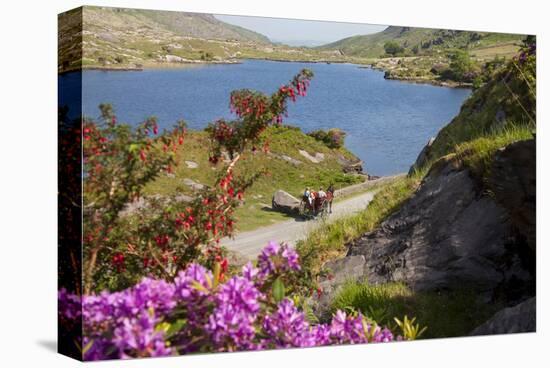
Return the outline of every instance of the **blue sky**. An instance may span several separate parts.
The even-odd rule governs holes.
[[[355,35],[369,34],[381,31],[388,26],[378,25],[332,22],[298,20],[290,19],[243,16],[221,15],[215,15],[216,18],[222,21],[249,29],[260,33],[266,36],[273,42],[282,42],[294,46],[315,46],[336,41],[343,38]]]

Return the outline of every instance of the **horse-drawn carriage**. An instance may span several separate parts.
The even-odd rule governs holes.
[[[328,216],[331,205],[333,198],[333,192],[328,192],[323,196],[319,196],[319,192],[314,192],[310,194],[312,198],[308,198],[307,196],[303,196],[300,204],[299,211],[300,215],[306,218],[314,218],[319,216],[323,218]]]

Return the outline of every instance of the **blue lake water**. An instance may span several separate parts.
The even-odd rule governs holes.
[[[470,90],[447,88],[385,80],[382,72],[366,69],[350,64],[297,63],[248,60],[236,65],[209,65],[178,69],[151,69],[140,72],[86,71],[82,73],[82,108],[85,115],[95,117],[99,115],[98,105],[103,102],[111,103],[114,107],[120,122],[138,123],[148,116],[155,115],[161,127],[170,127],[179,119],[186,120],[190,128],[202,129],[210,122],[220,117],[230,118],[229,104],[229,94],[233,89],[250,88],[269,93],[288,81],[302,68],[312,69],[315,75],[306,98],[302,98],[290,106],[285,123],[298,126],[307,132],[316,129],[338,127],[347,133],[346,146],[364,161],[364,169],[372,175],[388,175],[407,171],[428,139],[433,136],[458,113],[462,103],[470,94]],[[59,77],[66,84],[79,77],[78,73],[70,73]]]

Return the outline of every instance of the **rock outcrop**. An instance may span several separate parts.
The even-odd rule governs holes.
[[[363,172],[363,163],[360,159],[356,159],[354,160],[348,159],[342,155],[338,155],[338,161],[342,168],[345,173],[355,173],[362,174]]]
[[[194,181],[194,180],[188,178],[184,178],[182,182],[186,185],[190,187],[192,189],[196,191],[199,191],[205,188],[205,185]]]
[[[397,281],[404,282],[416,291],[454,290],[466,288],[476,293],[486,302],[497,298],[510,304],[534,295],[535,275],[535,254],[530,242],[534,242],[535,230],[535,188],[534,165],[534,142],[527,141],[513,144],[497,152],[491,171],[490,182],[495,185],[494,196],[489,196],[476,178],[456,160],[445,158],[434,165],[414,195],[395,213],[387,219],[374,231],[367,233],[347,244],[348,250],[347,258],[353,261],[353,267],[341,260],[330,262],[325,266],[334,272],[334,280],[323,281],[329,293],[336,288],[341,277],[358,280],[366,280],[375,284]]]
[[[435,141],[435,137],[432,137],[422,149],[417,158],[415,162],[410,168],[408,174],[410,175],[414,173],[414,171],[420,168],[426,164],[430,153],[430,149]]]
[[[300,149],[299,152],[301,155],[313,163],[318,163],[322,162],[325,158],[325,156],[323,153],[317,152],[313,155],[309,154],[307,151]]]
[[[298,210],[300,204],[300,200],[288,193],[282,190],[277,190],[273,196],[272,201],[272,209],[287,213],[296,213]]]
[[[522,141],[511,144],[497,152],[491,168],[491,175],[489,184],[495,196],[496,201],[507,210],[515,227],[525,238],[530,248],[535,251],[536,239],[536,160],[534,159],[536,154],[536,143],[534,139]]]
[[[500,334],[517,333],[536,332],[536,298],[534,297],[512,307],[505,308],[497,313],[487,321],[472,331],[470,335],[485,335]]]

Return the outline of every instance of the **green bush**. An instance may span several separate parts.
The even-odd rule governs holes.
[[[404,48],[395,41],[389,41],[384,44],[384,49],[387,55],[395,56],[404,52]]]
[[[344,146],[344,141],[346,133],[340,129],[336,128],[332,128],[327,131],[323,130],[318,130],[308,133],[308,135],[314,138],[319,141],[323,142],[328,148],[335,149],[340,148]]]

